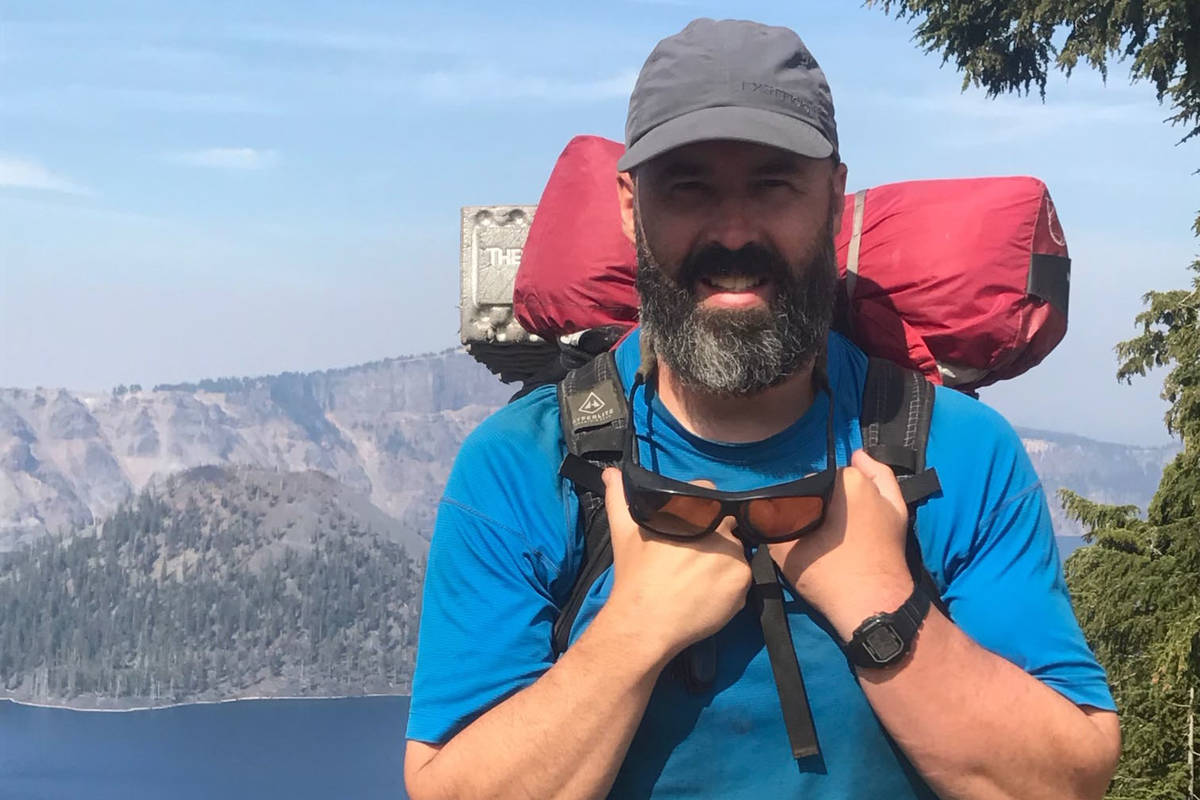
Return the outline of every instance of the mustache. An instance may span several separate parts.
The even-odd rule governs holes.
[[[751,242],[736,250],[731,250],[719,244],[713,243],[689,254],[680,265],[677,281],[681,286],[691,289],[701,280],[717,277],[736,276],[773,279],[777,281],[785,281],[789,275],[787,263],[778,252],[760,243]]]

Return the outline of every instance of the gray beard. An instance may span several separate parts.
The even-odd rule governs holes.
[[[738,397],[754,395],[785,380],[801,368],[813,363],[824,347],[834,312],[837,272],[832,228],[823,236],[817,251],[800,267],[788,267],[778,254],[760,247],[764,270],[772,278],[776,291],[767,309],[700,309],[691,288],[695,280],[687,260],[679,271],[680,282],[667,275],[650,252],[639,224],[637,232],[638,271],[637,284],[641,304],[640,321],[657,356],[685,386],[713,396]]]

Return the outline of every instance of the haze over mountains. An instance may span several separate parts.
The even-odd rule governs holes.
[[[0,551],[10,550],[50,532],[75,530],[114,511],[119,503],[159,479],[202,465],[248,466],[284,472],[314,470],[325,473],[369,500],[418,537],[428,538],[435,503],[463,436],[513,392],[465,354],[452,352],[392,359],[339,370],[219,380],[99,394],[56,389],[0,389]],[[1157,484],[1162,466],[1176,452],[1170,447],[1129,447],[1044,431],[1022,430],[1021,435],[1050,496],[1064,486],[1095,500],[1146,506]],[[1078,529],[1066,522],[1051,498],[1059,535],[1075,535]]]

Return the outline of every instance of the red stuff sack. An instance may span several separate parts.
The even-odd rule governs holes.
[[[559,157],[540,200],[526,240],[514,284],[513,303],[516,319],[528,331],[550,339],[587,329],[613,325],[631,327],[636,324],[638,305],[635,285],[636,251],[623,232],[619,206],[616,162],[624,151],[622,144],[596,136],[578,136],[572,139]]]
[[[847,196],[841,229],[836,238],[839,269],[850,301],[837,326],[867,352],[923,372],[930,380],[968,391],[1020,374],[1039,363],[1061,340],[1066,330],[1070,263],[1062,229],[1044,183],[1030,176],[904,182],[882,186]],[[587,329],[613,325],[630,327],[637,322],[636,253],[622,232],[616,185],[616,161],[624,150],[619,143],[592,136],[573,138],[558,159],[534,216],[515,280],[514,312],[527,331],[550,339]]]
[[[842,227],[836,239],[839,267],[851,305],[843,325],[864,351],[922,371],[930,380],[968,391],[1020,374],[1037,364],[1060,342],[1066,332],[1070,264],[1064,235],[1045,184],[1029,176],[904,182],[865,190],[846,198]]]

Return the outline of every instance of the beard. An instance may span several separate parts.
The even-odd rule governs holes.
[[[669,276],[653,256],[640,225],[636,228],[638,261],[637,286],[641,304],[640,321],[654,351],[685,386],[714,396],[739,397],[754,395],[785,380],[801,368],[813,363],[824,347],[834,312],[837,272],[831,216],[813,251],[793,267],[773,248],[753,242],[735,252],[714,243],[688,255],[679,268],[676,279]],[[770,280],[775,292],[766,308],[740,309],[709,309],[697,305],[695,289],[701,279],[736,275]]]

